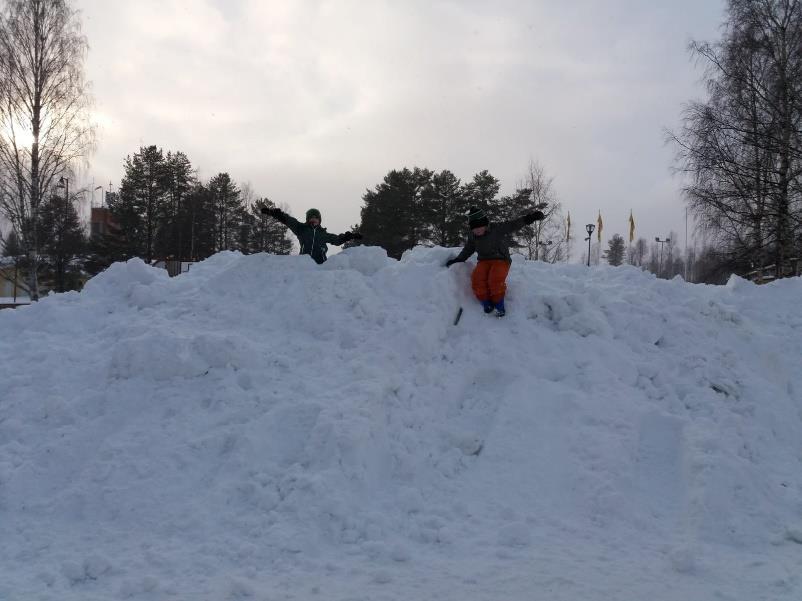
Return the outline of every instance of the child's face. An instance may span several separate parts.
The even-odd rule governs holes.
[[[485,226],[482,226],[474,228],[473,227],[472,231],[475,236],[482,236],[486,233],[487,227]]]
[[[308,224],[313,227],[317,227],[320,223],[319,219],[315,217],[311,217],[308,221]]]

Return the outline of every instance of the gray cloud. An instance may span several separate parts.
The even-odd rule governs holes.
[[[617,1],[396,2],[336,0],[314,2],[182,0],[122,2],[80,1],[91,49],[87,67],[97,101],[100,143],[89,174],[98,181],[120,181],[123,157],[146,143],[186,152],[205,178],[226,170],[239,182],[251,181],[256,193],[287,203],[296,214],[313,205],[320,207],[331,229],[340,230],[358,221],[362,193],[392,168],[415,165],[451,169],[465,180],[481,169],[490,169],[510,192],[531,158],[538,158],[555,178],[556,190],[576,225],[593,219],[600,208],[605,219],[605,236],[625,232],[630,208],[634,209],[640,235],[651,237],[683,228],[679,181],[670,176],[672,150],[664,145],[662,129],[677,124],[682,103],[701,94],[698,76],[684,49],[691,38],[714,39],[722,16],[722,3]]]

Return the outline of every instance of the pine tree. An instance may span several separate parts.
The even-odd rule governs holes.
[[[182,222],[184,228],[183,238],[188,240],[188,256],[193,260],[200,260],[208,257],[216,252],[216,215],[214,197],[209,187],[197,182],[189,191],[182,208],[186,215]]]
[[[498,220],[503,219],[503,208],[498,198],[498,194],[500,189],[500,182],[485,169],[475,175],[472,181],[466,184],[463,192],[469,207],[473,206],[483,209],[488,215],[491,220]]]
[[[381,184],[377,185],[374,191],[368,190],[363,197],[364,205],[361,212],[362,221],[360,231],[364,237],[363,244],[380,246],[386,250],[389,256],[399,259],[404,251],[412,248],[422,241],[422,235],[426,228],[425,209],[425,202],[421,200],[421,192],[425,190],[425,171],[416,168],[413,172],[406,168],[400,171],[394,170],[388,173]]]
[[[626,248],[624,238],[616,233],[608,242],[608,250],[605,251],[604,255],[608,263],[613,266],[620,266],[623,262]]]
[[[215,247],[216,251],[225,250],[236,250],[239,242],[238,233],[244,207],[241,198],[241,191],[232,180],[228,173],[219,173],[210,181],[208,186],[214,207]]]
[[[427,206],[425,213],[429,223],[430,239],[434,244],[445,247],[452,247],[459,246],[463,241],[466,224],[465,216],[469,208],[464,189],[460,180],[450,171],[444,170],[439,173],[432,174],[430,187],[424,200]]]
[[[80,264],[74,260],[86,252],[86,242],[82,225],[71,199],[66,199],[53,195],[48,200],[40,209],[39,214],[40,222],[39,229],[41,236],[43,253],[48,257],[48,263],[52,270],[56,292],[79,288],[81,271]]]
[[[164,215],[157,236],[156,251],[159,256],[167,257],[171,256],[179,260],[189,257],[189,242],[186,236],[186,224],[189,214],[184,205],[187,197],[195,182],[192,166],[186,154],[180,151],[175,153],[168,152],[165,158],[164,167],[164,188],[165,192]]]
[[[109,202],[109,206],[122,229],[135,255],[143,257],[147,262],[151,262],[155,254],[155,240],[159,228],[164,222],[164,216],[167,212],[165,198],[167,187],[167,178],[166,163],[162,150],[155,146],[141,147],[139,152],[125,159],[125,174],[122,180],[119,195],[115,200]]]

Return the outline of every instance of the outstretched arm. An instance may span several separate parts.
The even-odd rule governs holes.
[[[326,233],[325,239],[324,239],[326,243],[337,245],[341,245],[353,239],[356,240],[361,240],[362,236],[360,233],[356,232],[349,231],[342,234],[336,235],[337,234]]]
[[[275,208],[270,208],[262,207],[260,211],[263,214],[269,215],[281,223],[285,225],[297,236],[302,225],[298,220],[285,213],[281,209]]]
[[[475,245],[472,237],[469,238],[461,252],[455,257],[446,262],[446,267],[458,262],[463,262],[467,260],[475,251]]]
[[[495,228],[506,234],[512,233],[520,229],[526,225],[530,225],[535,221],[543,220],[545,217],[544,213],[539,210],[537,210],[532,213],[523,216],[516,219],[500,223]]]

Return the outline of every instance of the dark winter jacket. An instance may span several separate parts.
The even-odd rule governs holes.
[[[300,254],[310,255],[315,262],[319,264],[324,263],[327,258],[327,243],[338,245],[342,244],[350,239],[349,233],[337,235],[328,233],[325,228],[320,226],[314,227],[306,223],[302,223],[291,216],[283,212],[277,212],[273,214],[274,218],[288,227],[297,238],[300,244]]]
[[[468,239],[462,251],[448,263],[463,262],[476,252],[478,261],[499,259],[511,262],[509,247],[511,243],[511,234],[518,230],[527,224],[526,216],[513,220],[495,224],[491,222],[483,236],[475,236],[472,231],[468,233]]]

